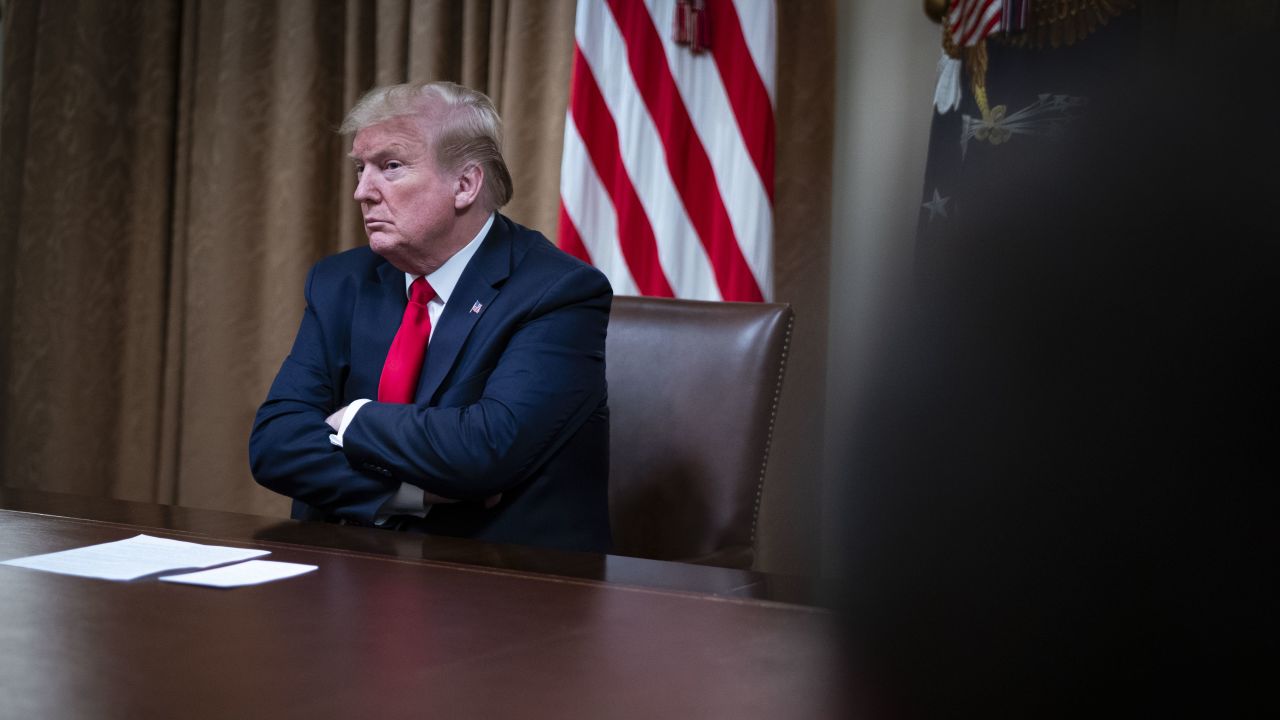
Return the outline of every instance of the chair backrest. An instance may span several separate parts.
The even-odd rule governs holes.
[[[611,417],[610,482],[611,520],[616,554],[746,568],[754,561],[755,526],[794,314],[787,304],[708,302],[615,296],[607,336],[607,376]]]

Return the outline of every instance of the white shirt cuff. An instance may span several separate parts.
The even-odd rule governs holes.
[[[374,524],[381,525],[392,515],[413,515],[421,518],[425,517],[429,508],[424,505],[424,493],[423,489],[414,485],[402,482],[397,490],[379,509],[375,516]]]
[[[329,439],[332,444],[338,447],[343,447],[343,440],[346,430],[360,408],[372,400],[363,398],[352,401],[347,408],[340,423],[337,434],[330,434]]]

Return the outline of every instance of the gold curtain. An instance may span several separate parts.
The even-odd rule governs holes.
[[[573,46],[574,0],[348,0],[344,3],[303,0],[15,0],[4,6],[3,108],[0,112],[0,381],[0,482],[6,485],[265,514],[287,514],[287,500],[259,488],[248,475],[246,442],[252,418],[291,343],[302,309],[301,290],[306,271],[319,257],[363,243],[345,143],[333,130],[360,94],[376,84],[447,78],[491,95],[506,123],[506,150],[517,193],[505,213],[553,238],[557,224],[559,163]],[[830,2],[781,13],[780,57],[778,222],[807,228],[794,243],[779,233],[777,298],[794,303],[801,317],[796,348],[820,368],[824,351],[831,94],[833,45]],[[802,426],[821,414],[821,386],[801,378],[789,381],[787,402]],[[779,481],[778,504],[792,512],[796,488]],[[785,76],[788,63],[806,73],[799,87]],[[798,505],[816,509],[816,494]]]

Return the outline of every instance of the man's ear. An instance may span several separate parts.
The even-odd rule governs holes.
[[[455,178],[455,209],[460,211],[465,210],[478,201],[481,190],[483,186],[484,174],[483,170],[479,164],[473,164],[466,166]]]

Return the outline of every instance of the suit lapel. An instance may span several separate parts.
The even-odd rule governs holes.
[[[361,397],[376,399],[381,372],[391,344],[398,329],[407,303],[404,274],[387,262],[377,265],[377,273],[363,282],[360,286],[352,324],[351,373],[346,386],[346,401]]]
[[[499,293],[499,286],[510,275],[511,249],[509,234],[504,217],[498,214],[488,234],[463,272],[449,299],[434,331],[427,351],[424,373],[420,379],[415,398],[417,403],[428,403],[434,397],[442,382],[456,362],[460,351],[475,325]]]

